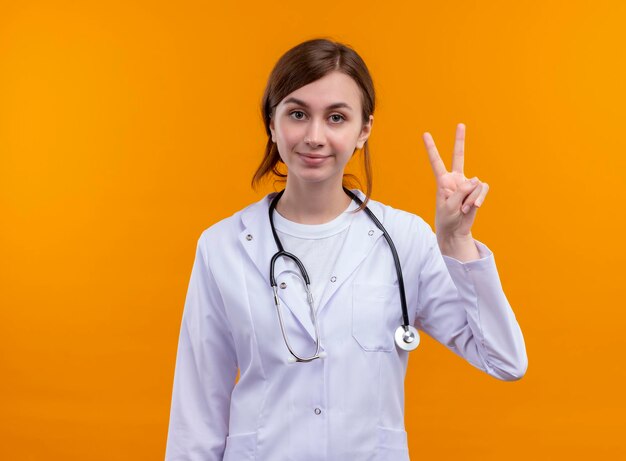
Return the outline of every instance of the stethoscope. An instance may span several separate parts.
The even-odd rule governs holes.
[[[270,265],[270,283],[273,289],[275,306],[277,310],[281,331],[286,345],[291,355],[290,362],[309,362],[316,359],[325,357],[325,353],[320,351],[319,327],[310,286],[310,280],[303,264],[296,256],[284,250],[276,231],[273,220],[273,211],[285,190],[281,190],[273,199],[269,207],[269,217],[272,233],[279,251],[273,255]],[[280,257],[290,258],[298,267],[303,278],[307,295],[307,300],[310,309],[315,332],[315,339],[316,347],[315,354],[309,357],[302,357],[295,353],[289,342],[285,329],[278,294],[278,287],[274,275],[275,262]],[[365,207],[364,210],[375,224],[382,232],[391,250],[394,259],[400,295],[403,319],[403,324],[396,329],[394,336],[396,346],[405,351],[412,351],[418,347],[420,340],[419,334],[416,328],[410,325],[404,287],[402,272],[398,255],[393,242],[386,230],[369,208]],[[362,200],[344,186],[344,192],[361,206]]]

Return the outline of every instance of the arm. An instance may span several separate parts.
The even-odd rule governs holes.
[[[423,138],[437,185],[435,226],[437,230],[436,236],[427,224],[423,234],[427,236],[427,245],[419,279],[417,326],[480,369],[497,378],[504,380],[516,380],[523,376],[527,368],[527,360],[523,336],[510,306],[502,289],[492,253],[485,245],[472,239],[471,229],[478,209],[484,202],[489,186],[477,178],[467,179],[464,174],[464,158],[465,124],[458,124],[456,134],[451,172],[447,171],[430,134],[424,133]]]
[[[223,302],[206,258],[205,242],[202,235],[198,243],[185,303],[179,339],[172,398],[167,446],[165,457],[167,461],[213,461],[222,460],[228,429],[230,400],[237,370],[237,363],[234,343],[226,316]]]
[[[520,379],[525,373],[528,363],[523,335],[502,288],[492,252],[482,243],[474,240],[480,259],[463,263],[451,257],[442,255],[435,235],[429,227],[426,231],[429,239],[419,278],[418,307],[415,326],[422,330],[476,367],[496,378],[509,381]]]

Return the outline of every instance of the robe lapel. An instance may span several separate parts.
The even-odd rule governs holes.
[[[272,196],[270,195],[242,211],[241,217],[244,229],[239,235],[239,240],[245,252],[251,260],[268,287],[267,293],[268,299],[274,299],[269,280],[271,258],[278,250],[271,231],[268,212]],[[277,289],[282,309],[283,317],[288,316],[290,311],[297,320],[303,330],[307,332],[311,339],[315,340],[315,332],[306,298],[302,299],[302,284],[298,278],[299,272],[291,260],[284,258],[277,258],[275,265],[274,274],[277,284],[285,283],[286,289]]]
[[[374,223],[364,211],[360,211],[354,217],[336,261],[333,273],[333,278],[328,281],[319,304],[318,313],[318,318],[321,318],[321,313],[337,291],[360,265],[379,240],[383,233]],[[382,223],[382,217],[377,207],[368,205],[368,206]]]

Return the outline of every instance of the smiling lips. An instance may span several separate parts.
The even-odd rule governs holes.
[[[324,160],[330,157],[331,156],[325,156],[317,154],[308,154],[298,153],[298,154],[303,160],[305,164],[310,165],[318,165],[324,162]]]

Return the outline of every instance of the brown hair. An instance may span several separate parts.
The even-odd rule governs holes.
[[[285,178],[286,174],[280,171],[278,167],[281,161],[276,144],[271,140],[270,121],[276,107],[287,95],[298,89],[323,77],[333,71],[339,71],[351,77],[361,90],[362,115],[363,123],[367,123],[375,107],[375,92],[372,78],[362,58],[349,46],[326,39],[314,39],[303,42],[287,51],[277,62],[269,77],[262,100],[261,109],[263,120],[268,138],[263,159],[252,179],[252,186],[256,187],[266,175],[274,174],[280,178]],[[372,188],[372,174],[368,141],[365,141],[363,148],[363,167],[366,179],[365,201],[357,210],[362,210],[370,199]],[[344,186],[356,178],[352,175],[344,174]]]

